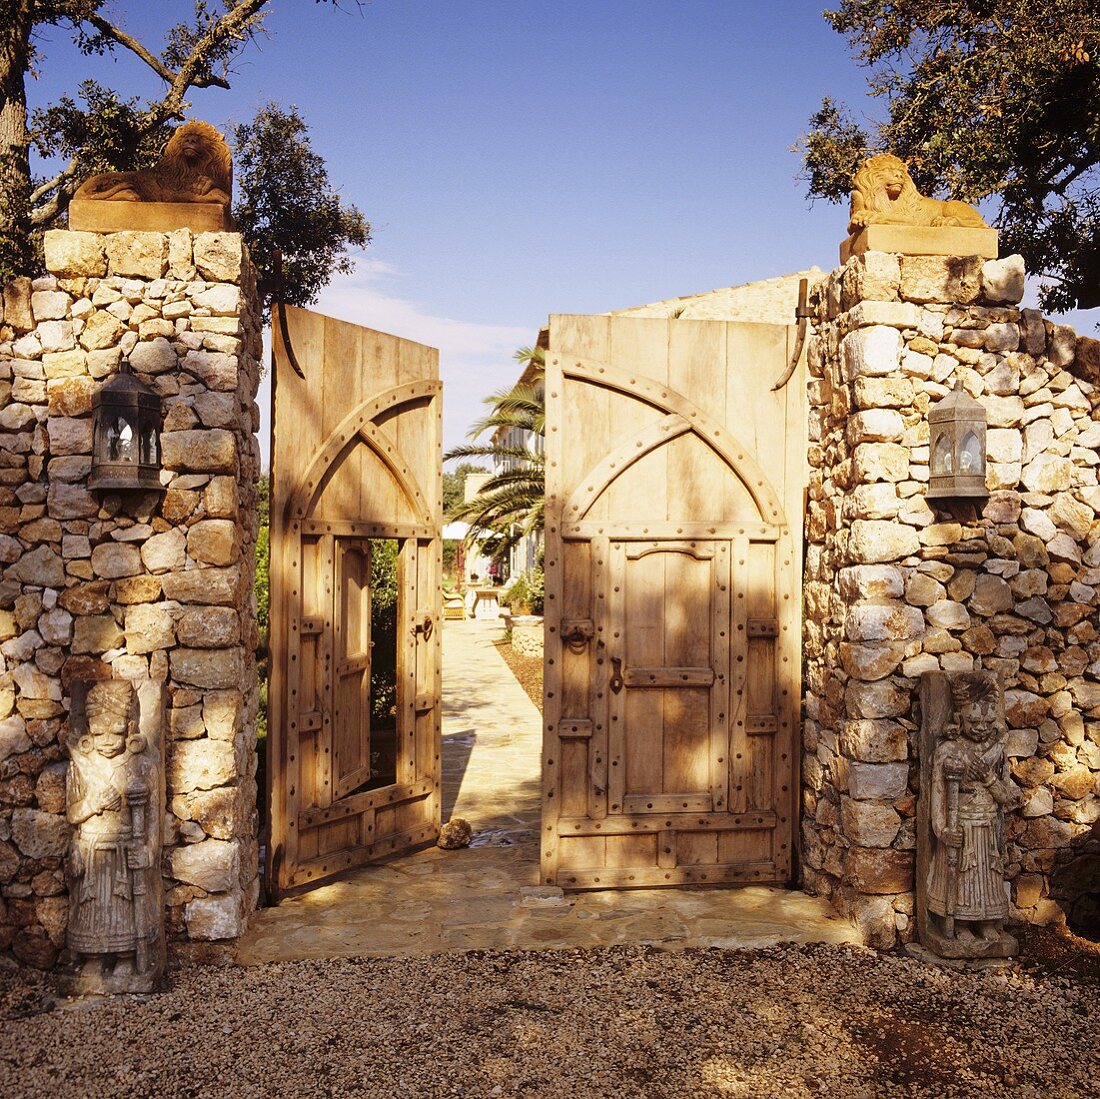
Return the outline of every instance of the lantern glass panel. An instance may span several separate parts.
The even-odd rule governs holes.
[[[936,474],[950,474],[954,471],[953,450],[950,432],[942,432],[936,439],[932,456],[932,472]]]
[[[964,439],[960,453],[960,472],[966,474],[979,474],[982,470],[982,458],[980,442],[975,432],[968,432]]]

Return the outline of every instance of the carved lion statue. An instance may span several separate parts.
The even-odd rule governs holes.
[[[928,226],[988,227],[980,213],[968,203],[954,200],[941,200],[924,196],[919,193],[904,162],[892,154],[879,154],[868,160],[856,174],[853,181],[849,233],[854,238],[869,224],[886,224]]]
[[[232,184],[232,164],[230,151],[222,135],[210,124],[199,121],[189,121],[180,126],[172,135],[158,163],[150,168],[124,172],[104,172],[91,177],[80,186],[74,198],[96,200],[230,204]]]

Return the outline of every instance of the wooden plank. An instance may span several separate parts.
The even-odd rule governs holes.
[[[640,689],[649,688],[710,687],[715,681],[715,674],[713,668],[677,667],[654,668],[650,667],[636,667],[623,669],[624,685],[629,688]]]
[[[561,886],[576,890],[586,890],[712,884],[770,883],[778,880],[775,865],[767,860],[742,864],[701,866],[681,866],[669,869],[654,867],[586,869],[565,869],[558,875]]]
[[[563,656],[560,632],[554,625],[566,611],[563,596],[565,566],[561,534],[562,462],[563,377],[558,360],[548,353],[544,377],[546,426],[545,443],[546,450],[544,544],[544,591],[545,619],[550,623],[544,638],[544,683],[541,774],[540,878],[546,885],[555,883],[558,866],[558,839],[557,822],[561,813],[560,802],[560,740],[556,732],[562,713],[562,692]]]
[[[390,806],[412,799],[421,799],[432,793],[433,785],[431,779],[424,779],[412,784],[398,784],[351,795],[327,807],[311,809],[301,813],[299,819],[302,829],[344,817],[358,814],[384,806]]]
[[[627,638],[626,623],[626,558],[621,544],[604,543],[606,550],[603,608],[598,608],[598,616],[606,618],[604,663],[597,673],[599,680],[598,688],[606,696],[608,720],[608,799],[610,812],[622,812],[623,798],[633,777],[630,771],[634,757],[628,751],[628,738],[635,731],[626,727],[630,716],[627,704],[628,695],[623,690],[613,691],[609,686],[618,660],[620,672],[628,654],[624,646],[634,644],[635,638]]]
[[[654,814],[645,812],[641,813],[608,816],[605,820],[594,821],[587,817],[561,817],[560,824],[563,835],[604,835],[643,831],[710,831],[719,832],[735,830],[761,831],[777,827],[778,817],[773,811],[747,814],[709,813],[704,814],[682,813]]]
[[[731,539],[747,535],[755,541],[775,541],[781,536],[782,528],[777,525],[760,523],[704,521],[652,521],[600,520],[587,519],[577,522],[565,522],[562,526],[562,536],[567,540],[590,540],[597,537],[607,537],[617,541],[636,541],[690,539]]]
[[[606,818],[612,797],[611,774],[621,769],[621,763],[612,768],[610,757],[611,694],[608,688],[610,665],[608,657],[608,640],[613,629],[609,603],[610,546],[606,538],[597,538],[590,544],[588,552],[583,555],[579,546],[569,546],[567,553],[581,566],[588,564],[588,607],[593,617],[594,639],[589,646],[588,666],[590,682],[586,684],[588,697],[587,712],[592,716],[593,734],[588,743],[588,816],[595,820]],[[573,570],[568,570],[565,578],[580,585],[584,581],[583,574],[573,579]]]
[[[396,832],[369,843],[353,846],[331,854],[302,861],[290,877],[288,889],[308,885],[315,885],[337,873],[389,857],[396,857],[418,847],[433,843],[438,835],[438,827],[427,823],[402,832]]]
[[[675,793],[631,794],[624,796],[623,809],[625,814],[641,814],[649,812],[659,814],[686,812],[691,813],[710,813],[713,809],[712,799],[709,793],[684,792]]]
[[[301,529],[308,534],[331,534],[341,536],[369,538],[410,538],[423,539],[432,537],[433,528],[424,525],[366,522],[347,520],[305,520],[301,522]]]
[[[713,806],[716,811],[727,810],[729,794],[729,763],[731,716],[730,712],[731,644],[732,613],[731,608],[731,548],[729,542],[717,545],[712,582],[710,637],[713,648],[713,665],[716,677],[710,694],[709,721],[709,764],[710,790]]]
[[[558,723],[557,734],[560,739],[587,739],[592,737],[594,724],[589,718],[567,718]]]
[[[747,636],[748,606],[747,597],[749,539],[741,535],[733,541],[731,561],[732,589],[730,634],[731,640],[730,719],[729,784],[728,807],[732,813],[744,812],[748,806],[745,778],[748,751],[745,725],[748,713],[746,691],[748,640]]]
[[[664,447],[670,437],[683,433],[689,426],[681,417],[668,415],[632,394],[612,391],[609,396],[609,437],[607,449],[598,457],[588,477],[604,483],[594,488],[597,497],[607,490],[607,516],[630,515],[639,518],[661,519],[665,516],[667,466]],[[609,361],[627,365],[631,374],[659,385],[667,384],[668,364],[668,320],[654,318],[613,317],[610,328]],[[585,482],[574,490],[573,499],[583,498],[584,492],[593,486]],[[567,507],[563,517],[566,522],[581,518]]]

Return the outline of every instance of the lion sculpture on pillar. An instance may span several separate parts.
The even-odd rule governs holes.
[[[133,171],[99,173],[85,181],[76,192],[74,199],[110,201],[201,203],[228,206],[231,200],[232,180],[232,164],[230,150],[222,135],[209,123],[189,120],[173,133],[158,164],[150,168]]]
[[[853,181],[849,233],[853,239],[869,225],[880,224],[939,227],[952,226],[971,228],[988,228],[987,222],[971,204],[955,200],[941,200],[920,195],[904,162],[892,154],[879,154],[869,159],[856,174]]]

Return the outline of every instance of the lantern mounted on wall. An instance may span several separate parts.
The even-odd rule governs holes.
[[[161,402],[157,394],[132,375],[129,361],[123,358],[117,374],[99,389],[93,399],[93,453],[89,485],[91,489],[112,492],[131,490],[164,492],[160,481],[161,461],[160,456]]]
[[[989,494],[986,484],[986,413],[982,404],[964,392],[960,379],[950,394],[929,411],[930,443],[930,471],[927,499],[961,499],[986,498]]]

